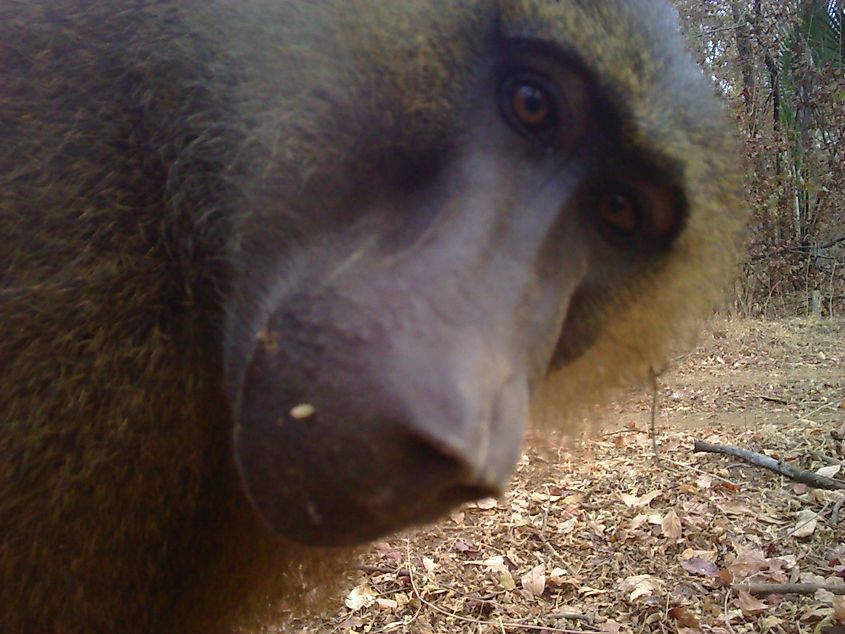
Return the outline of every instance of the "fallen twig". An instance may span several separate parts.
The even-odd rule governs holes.
[[[657,444],[656,435],[656,418],[658,386],[657,375],[653,367],[650,370],[650,379],[652,391],[651,416],[650,419],[650,430],[651,440],[655,463],[658,465],[660,464],[660,457]]]
[[[693,452],[708,452],[719,453],[736,457],[750,463],[767,469],[796,481],[815,488],[831,490],[845,490],[845,483],[794,466],[756,452],[728,445],[716,444],[695,440]]]
[[[750,394],[749,396],[753,397],[758,398],[765,401],[772,402],[785,405],[789,405],[789,401],[783,398],[779,397],[772,396],[760,394]]]

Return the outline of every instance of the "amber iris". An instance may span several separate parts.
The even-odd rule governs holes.
[[[553,110],[550,98],[543,90],[536,86],[528,83],[519,83],[514,86],[512,97],[512,110],[514,115],[521,124],[531,129],[544,128],[553,122]]]
[[[640,211],[636,203],[629,195],[616,191],[609,191],[600,195],[598,201],[598,212],[601,219],[610,229],[623,236],[630,236],[638,230],[640,223]]]

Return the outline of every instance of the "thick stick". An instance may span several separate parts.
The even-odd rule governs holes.
[[[728,445],[714,444],[696,440],[694,444],[694,452],[707,452],[720,453],[736,457],[755,465],[765,468],[799,482],[806,484],[815,488],[833,490],[845,490],[845,483],[834,479],[819,475],[810,471],[804,470],[756,452]]]

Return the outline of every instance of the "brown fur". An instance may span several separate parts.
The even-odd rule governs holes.
[[[284,594],[298,603],[316,580],[333,576],[338,555],[287,544],[259,523],[236,478],[219,340],[228,295],[239,295],[231,274],[255,247],[244,227],[279,213],[292,218],[288,233],[268,232],[280,250],[293,250],[310,229],[300,202],[305,194],[319,201],[320,191],[349,189],[395,148],[431,145],[452,131],[447,122],[492,29],[529,35],[577,53],[615,102],[628,145],[670,166],[680,165],[691,212],[685,228],[667,256],[605,303],[588,308],[606,327],[593,346],[551,378],[540,399],[555,416],[607,389],[636,379],[664,360],[677,341],[688,341],[696,321],[710,310],[734,258],[738,183],[726,126],[705,84],[680,50],[664,11],[653,2],[504,0],[500,3],[456,2],[175,2],[96,3],[82,0],[4,1],[0,2],[0,414],[0,631],[12,633],[61,632],[228,632],[245,616],[257,621]]]

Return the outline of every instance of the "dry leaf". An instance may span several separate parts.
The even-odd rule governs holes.
[[[629,600],[634,601],[643,596],[651,596],[660,590],[663,584],[659,579],[650,575],[637,575],[626,578],[620,585],[620,591],[629,593]]]
[[[525,526],[529,525],[529,521],[519,512],[513,512],[510,517],[510,523],[515,526]]]
[[[497,507],[498,503],[495,498],[489,497],[491,498],[485,498],[477,501],[476,505],[479,509],[488,510],[492,509]]]
[[[713,476],[706,474],[704,474],[699,476],[696,480],[696,486],[701,490],[707,490],[711,488],[713,481]]]
[[[759,549],[749,549],[739,553],[729,568],[732,574],[740,579],[748,577],[769,567],[769,562],[763,555]]]
[[[630,530],[637,530],[647,522],[648,517],[644,514],[639,514],[630,521],[629,526]]]
[[[775,568],[783,570],[791,570],[798,565],[798,557],[794,554],[786,554],[770,560],[770,566],[773,570]]]
[[[569,518],[570,519],[560,523],[557,526],[557,534],[566,534],[571,532],[574,528],[578,522],[576,517]]]
[[[751,616],[759,614],[767,610],[768,606],[764,602],[757,599],[745,590],[739,590],[738,604],[742,612],[746,616]]]
[[[531,595],[535,597],[541,596],[545,589],[546,578],[545,571],[545,564],[539,564],[530,571],[521,577],[521,583],[523,588]]]
[[[629,494],[621,494],[621,498],[624,504],[629,507],[632,507],[636,505],[639,499],[639,497],[635,495]]]
[[[464,524],[465,514],[465,510],[460,509],[450,514],[450,519],[456,524],[461,526]]]
[[[679,518],[674,510],[670,510],[663,519],[661,523],[662,531],[664,536],[670,539],[680,539],[682,535],[682,526]]]
[[[714,578],[719,575],[719,570],[716,564],[705,560],[699,557],[695,556],[681,562],[681,564],[683,569],[692,574],[705,577]]]
[[[802,538],[808,537],[814,533],[817,526],[818,516],[814,511],[807,509],[797,512],[796,528],[793,532],[793,537]]]
[[[558,567],[552,569],[552,570],[547,577],[546,582],[547,585],[553,587],[560,587],[566,585],[576,585],[577,581],[567,576],[567,571]]]
[[[815,473],[823,477],[832,478],[838,474],[841,470],[843,466],[836,464],[838,465],[831,465],[822,467],[818,469]]]
[[[721,480],[716,485],[718,489],[730,492],[736,492],[740,490],[740,486],[732,482]]]
[[[571,494],[563,498],[563,502],[567,505],[576,506],[582,503],[584,499],[584,493],[577,493]]]
[[[515,582],[510,572],[506,569],[500,572],[499,577],[499,585],[504,589],[510,591],[514,590],[516,586]]]
[[[396,600],[384,598],[378,598],[375,602],[376,606],[379,610],[386,611],[394,611],[398,608],[398,603]]]
[[[685,607],[673,607],[668,612],[670,617],[677,621],[680,626],[688,628],[699,628],[700,625],[698,619]]]
[[[365,581],[360,584],[351,590],[344,602],[347,608],[354,612],[369,606],[375,601],[377,594],[375,590]]]
[[[508,570],[505,560],[504,556],[499,555],[490,558],[482,562],[482,563],[489,571],[494,573]]]
[[[659,489],[640,496],[629,494],[622,494],[621,499],[627,506],[632,507],[646,506],[651,503],[654,499],[660,495]]]
[[[452,550],[463,553],[466,552],[478,552],[478,547],[472,542],[463,538],[459,538],[454,541],[452,546]]]
[[[727,501],[716,505],[723,512],[730,515],[751,515],[755,513],[746,505],[738,502]]]

